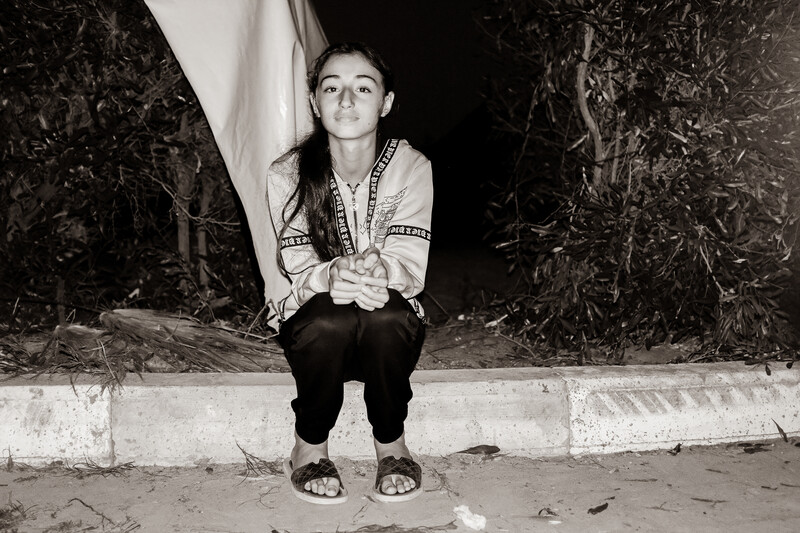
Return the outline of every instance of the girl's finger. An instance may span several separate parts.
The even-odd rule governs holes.
[[[376,287],[384,288],[388,287],[388,279],[384,278],[368,276],[360,276],[360,282],[362,285]]]
[[[340,281],[334,281],[334,282],[329,289],[329,293],[332,299],[345,299],[352,301],[361,291],[362,286]]]
[[[388,292],[384,289],[378,289],[371,297],[372,301],[377,301],[384,305],[390,300]]]
[[[361,301],[375,308],[381,308],[389,301],[388,292],[369,288],[366,286],[356,298],[357,301]]]
[[[359,256],[353,261],[353,266],[352,270],[353,270],[360,275],[366,274],[367,270],[365,267],[365,261],[363,257]]]
[[[372,301],[368,298],[366,298],[363,294],[359,294],[353,301],[361,308],[367,311],[373,311],[377,308]]]
[[[339,273],[341,279],[348,282],[355,284],[360,285],[362,284],[360,275],[352,270],[340,270]]]
[[[388,274],[385,267],[381,262],[374,267],[370,273],[370,276],[375,277],[383,278],[387,278]]]
[[[368,254],[364,260],[364,268],[369,271],[378,264],[379,260],[379,255],[375,253],[370,253],[372,254]]]

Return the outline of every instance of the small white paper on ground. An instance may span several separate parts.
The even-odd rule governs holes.
[[[486,519],[484,516],[472,513],[467,505],[461,505],[454,508],[453,511],[460,520],[468,527],[475,530],[483,530],[486,526]]]

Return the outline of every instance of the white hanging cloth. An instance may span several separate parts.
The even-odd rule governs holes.
[[[309,63],[328,46],[324,33],[308,0],[144,0],[156,19],[201,104],[246,215],[265,289],[267,303],[273,295],[287,293],[288,282],[278,271],[276,259],[276,243],[266,202],[266,174],[269,164],[298,140],[312,125],[307,96],[306,77]]]

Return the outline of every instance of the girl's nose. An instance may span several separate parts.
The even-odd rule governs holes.
[[[344,90],[341,94],[340,106],[344,108],[348,108],[352,107],[353,103],[352,95],[349,90]]]

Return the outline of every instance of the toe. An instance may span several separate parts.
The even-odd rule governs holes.
[[[329,495],[330,489],[331,491],[330,485],[334,479],[326,477],[320,479],[319,489],[320,489],[318,493],[321,495]]]
[[[334,497],[338,495],[340,488],[339,481],[335,478],[322,477],[324,478],[315,479],[306,484],[306,490],[317,495],[324,496]]]
[[[330,497],[335,497],[339,492],[340,487],[338,481],[332,478],[327,485],[326,495]]]
[[[404,476],[390,475],[383,478],[380,488],[382,493],[389,495],[402,494],[414,490],[416,486],[415,481],[411,478]]]
[[[394,476],[385,476],[381,484],[381,492],[388,495],[395,495],[398,491],[397,487],[395,483]]]
[[[408,478],[404,477],[400,477],[397,481],[396,485],[399,493],[404,493],[410,491],[411,489]]]

